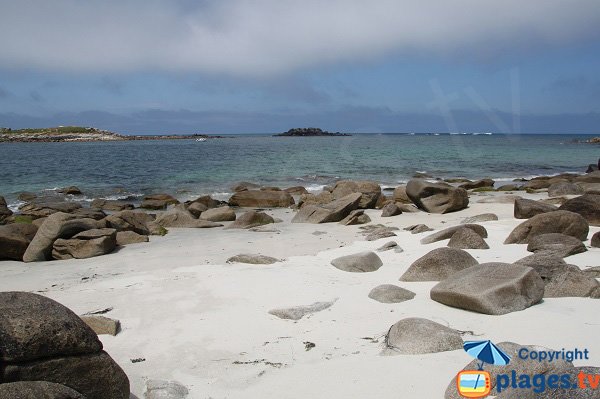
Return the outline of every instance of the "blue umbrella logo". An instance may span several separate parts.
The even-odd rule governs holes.
[[[482,362],[478,366],[480,371],[483,369],[483,364],[486,363],[494,365],[507,365],[510,361],[510,357],[489,340],[485,340],[481,341],[466,341],[463,346],[465,351],[470,355]]]

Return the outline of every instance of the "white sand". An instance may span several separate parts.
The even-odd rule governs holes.
[[[166,237],[151,237],[151,242],[127,246],[116,253],[91,259],[32,264],[7,261],[0,263],[0,290],[19,290],[37,292],[59,301],[79,314],[113,306],[107,316],[121,320],[123,331],[115,337],[100,336],[107,352],[120,364],[130,378],[133,394],[142,399],[146,379],[166,379],[178,381],[190,389],[190,398],[442,398],[449,381],[471,359],[463,350],[425,355],[380,356],[384,335],[392,324],[405,317],[424,317],[463,331],[472,331],[477,337],[467,334],[463,337],[543,345],[557,349],[588,348],[592,359],[575,365],[600,365],[600,319],[598,315],[600,301],[587,298],[551,298],[526,310],[502,316],[488,316],[447,307],[429,299],[429,290],[435,283],[406,283],[397,280],[414,260],[433,249],[447,244],[447,240],[424,246],[418,240],[432,232],[413,235],[400,229],[398,236],[367,243],[356,226],[291,224],[292,210],[275,210],[267,212],[285,221],[272,226],[280,230],[281,234],[223,229],[172,229]],[[407,213],[391,218],[380,218],[380,210],[366,211],[374,222],[402,228],[420,222],[438,229],[458,224],[465,217],[493,211],[501,220],[481,223],[488,229],[490,250],[468,250],[481,262],[495,261],[512,262],[529,254],[523,245],[502,245],[510,230],[523,221],[512,218],[513,204],[476,203],[481,196],[472,195],[469,209],[446,215]],[[346,273],[335,268],[328,262],[339,256],[377,248],[393,239],[405,250],[379,253],[385,265],[374,273]],[[380,284],[395,284],[416,292],[415,299],[399,304],[382,304],[366,297],[371,289]],[[296,321],[282,320],[268,313],[269,309],[336,300],[331,308]],[[226,258],[241,253],[257,253],[286,259],[273,265],[225,264]],[[582,267],[600,265],[600,249],[590,248],[588,252],[566,258],[567,262]],[[304,341],[317,346],[306,352]],[[132,363],[134,358],[146,358],[144,362]],[[589,237],[600,229],[592,226]],[[546,195],[525,195],[531,198],[542,198]],[[315,230],[326,234],[314,235]]]

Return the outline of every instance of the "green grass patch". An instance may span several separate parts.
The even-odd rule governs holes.
[[[28,224],[31,224],[33,220],[30,216],[22,215],[16,215],[13,217],[14,223]]]

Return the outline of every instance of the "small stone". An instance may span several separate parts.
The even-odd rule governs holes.
[[[410,300],[414,298],[416,294],[413,292],[397,286],[389,284],[383,284],[385,285],[380,285],[372,289],[368,295],[368,297],[382,303],[399,303]]]
[[[110,335],[115,336],[119,333],[121,329],[121,325],[119,320],[109,318],[102,316],[91,315],[93,316],[81,316],[81,319],[98,335]]]

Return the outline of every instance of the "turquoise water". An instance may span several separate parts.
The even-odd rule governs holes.
[[[130,196],[135,197],[152,192],[169,192],[184,198],[205,194],[226,198],[233,183],[242,180],[277,186],[303,185],[314,190],[342,178],[356,178],[376,180],[385,186],[393,186],[406,181],[418,171],[425,172],[437,177],[493,178],[500,181],[509,181],[514,178],[565,172],[584,172],[589,163],[596,163],[600,155],[600,146],[574,143],[573,139],[586,139],[587,136],[558,135],[419,135],[365,134],[348,137],[304,137],[238,136],[201,142],[186,140],[70,143],[0,143],[0,194],[14,204],[17,194],[22,191],[44,192],[68,185],[76,185],[84,191],[87,200],[93,197],[120,198]]]

